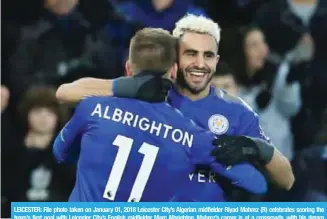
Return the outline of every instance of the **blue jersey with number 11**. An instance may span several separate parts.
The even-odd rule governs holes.
[[[238,181],[240,186],[257,193],[266,192],[266,183],[262,175],[249,165],[227,170],[223,165],[216,163],[210,153],[213,148],[211,143],[214,135],[209,132],[197,127],[188,119],[184,117],[176,110],[166,103],[152,104],[140,101],[128,99],[101,97],[92,97],[84,100],[80,103],[71,119],[62,130],[56,139],[54,146],[54,155],[59,162],[77,162],[77,177],[75,186],[70,197],[70,201],[170,201],[179,201],[182,194],[186,194],[183,188],[188,181],[188,174],[192,172],[198,164],[207,166],[217,173],[232,180]],[[251,181],[255,178],[258,183],[253,187]],[[250,173],[245,177],[239,173],[245,171]]]

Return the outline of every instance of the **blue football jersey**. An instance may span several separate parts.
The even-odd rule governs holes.
[[[189,173],[193,172],[197,164],[209,168],[214,172],[233,181],[240,186],[256,193],[262,193],[266,191],[266,183],[264,177],[249,164],[229,169],[215,162],[210,153],[213,148],[212,141],[215,136],[210,132],[198,127],[189,119],[185,117],[177,110],[166,103],[160,103],[152,104],[140,101],[129,99],[102,97],[91,97],[82,101],[77,107],[73,116],[59,134],[55,141],[53,150],[56,158],[59,162],[77,162],[77,175],[75,185],[70,197],[70,201],[188,201],[193,201],[184,194],[191,191],[186,191],[184,187],[189,181]],[[223,200],[222,193],[217,193],[216,197]]]
[[[223,134],[240,136],[243,135],[262,139],[269,142],[270,140],[264,133],[259,124],[259,117],[242,99],[229,95],[225,91],[211,87],[209,96],[200,100],[194,101],[180,94],[174,89],[171,90],[169,94],[169,103],[174,107],[178,109],[187,117],[193,120],[198,126],[211,132],[218,136]],[[194,173],[189,174],[188,190],[195,191],[201,190],[201,193],[196,192],[193,194],[186,193],[187,199],[191,199],[195,201],[219,201],[218,199],[223,191],[221,188],[216,186],[216,178],[215,173],[209,171],[204,168],[201,168]],[[190,194],[193,197],[189,197]]]

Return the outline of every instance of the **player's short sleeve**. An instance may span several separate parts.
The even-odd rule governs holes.
[[[270,137],[266,136],[261,126],[260,125],[260,119],[257,113],[254,112],[252,108],[247,105],[243,100],[241,100],[243,105],[243,111],[241,115],[240,116],[237,134],[261,139],[270,142]]]
[[[202,132],[197,135],[196,136],[195,144],[193,145],[191,150],[192,156],[192,162],[195,164],[209,165],[215,161],[214,157],[210,155],[214,147],[212,143],[214,139],[215,138],[210,131],[205,131],[207,132]]]
[[[227,102],[230,106],[229,109],[233,111],[234,111],[233,117],[234,116],[238,117],[236,135],[243,135],[247,136],[261,139],[270,142],[270,140],[264,133],[264,132],[259,123],[259,117],[257,113],[241,98],[236,96],[231,95],[224,91],[220,89],[216,89],[216,95],[220,98]]]
[[[53,145],[53,153],[57,161],[61,163],[64,162],[74,162],[77,160],[80,149],[80,139],[85,127],[90,109],[90,104],[88,100],[89,99],[85,99],[80,102],[76,108],[74,113],[72,117],[66,124],[62,129],[56,138]]]
[[[212,144],[213,139],[216,136],[209,131],[202,128],[196,125],[196,124],[193,120],[186,117],[184,115],[181,111],[175,108],[171,108],[175,111],[174,116],[169,117],[177,127],[187,132],[191,136],[192,142],[191,147],[185,147],[186,152],[189,154],[190,160],[193,164],[209,164],[213,161],[213,157],[209,155],[214,148]]]
[[[232,181],[236,186],[244,189],[252,193],[257,194],[263,194],[267,192],[267,183],[263,175],[258,171],[251,165],[247,163],[238,164],[230,168],[225,165],[221,164],[216,161],[214,156],[211,156],[211,152],[215,147],[213,144],[213,139],[217,137],[209,131],[205,131],[198,128],[194,128],[194,141],[190,151],[191,151],[190,155],[193,165],[198,167],[199,165],[203,165],[210,168],[216,173]]]
[[[76,131],[81,132],[85,126],[87,122],[88,115],[90,115],[91,111],[92,101],[90,98],[86,98],[79,102],[79,103],[76,107],[74,112],[73,115],[70,120],[67,124],[70,124],[70,127],[73,122],[74,126],[70,128],[72,129],[76,129]]]
[[[193,143],[191,148],[190,149],[190,155],[192,163],[196,165],[210,165],[213,161],[214,163],[214,158],[215,157],[211,156],[211,153],[214,148],[213,143],[213,141],[216,137],[212,132],[201,128],[197,126],[192,122],[188,123],[190,131],[193,135]]]

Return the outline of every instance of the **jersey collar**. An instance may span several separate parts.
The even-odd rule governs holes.
[[[206,101],[214,96],[215,96],[215,89],[212,85],[210,88],[210,92],[209,95],[201,99],[197,100],[194,101],[190,99],[186,96],[183,95],[179,93],[175,87],[175,85],[170,91],[168,97],[168,102],[175,101],[181,102],[182,101],[187,101],[197,103],[201,103],[205,101]]]

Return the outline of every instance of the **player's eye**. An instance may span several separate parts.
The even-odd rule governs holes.
[[[188,56],[192,57],[196,55],[197,54],[196,51],[187,51],[184,53]]]
[[[204,55],[206,59],[211,59],[215,57],[215,55],[213,53],[209,52],[207,53],[204,54]]]

